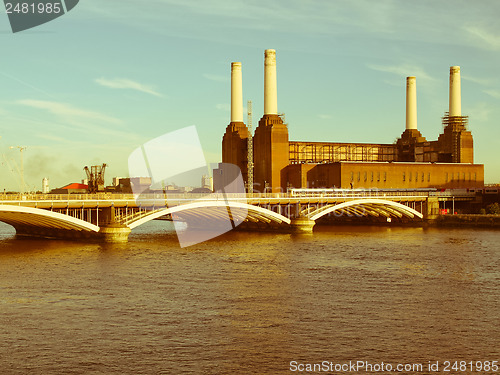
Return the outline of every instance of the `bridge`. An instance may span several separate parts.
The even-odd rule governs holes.
[[[352,218],[369,217],[379,221],[412,221],[421,222],[435,218],[439,214],[439,210],[446,202],[471,201],[476,197],[468,192],[393,191],[373,190],[346,190],[334,192],[309,191],[302,192],[263,194],[147,194],[139,196],[109,193],[56,195],[48,194],[0,194],[0,221],[12,225],[16,230],[17,235],[72,239],[95,239],[114,242],[126,241],[131,230],[154,219],[163,219],[186,222],[189,226],[198,227],[202,230],[209,224],[227,225],[228,219],[233,228],[237,226],[251,230],[270,230],[300,232],[311,232],[316,222],[335,217],[346,216]]]

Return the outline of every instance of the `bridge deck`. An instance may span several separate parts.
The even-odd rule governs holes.
[[[375,198],[393,201],[421,202],[430,197],[436,197],[439,201],[456,200],[472,200],[476,198],[473,193],[433,192],[406,191],[402,192],[386,191],[372,191],[358,192],[354,190],[336,194],[314,194],[300,195],[284,193],[266,194],[193,194],[188,193],[182,194],[146,194],[138,197],[131,194],[114,194],[110,193],[90,194],[70,194],[66,195],[44,194],[6,194],[0,195],[0,204],[15,205],[45,209],[76,208],[88,208],[127,207],[131,208],[144,207],[170,207],[188,203],[196,200],[211,201],[211,200],[245,202],[249,204],[259,206],[269,204],[277,205],[298,204],[338,203],[350,200]]]

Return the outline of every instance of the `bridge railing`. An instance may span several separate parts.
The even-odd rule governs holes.
[[[161,193],[155,194],[141,194],[139,197],[133,194],[111,193],[100,193],[96,194],[0,194],[0,201],[84,201],[115,200],[145,201],[158,200],[173,200],[180,199],[187,200],[206,199],[223,200],[228,198],[233,199],[239,198],[244,199],[248,198],[246,194],[193,194],[189,193],[173,194],[165,194]]]
[[[157,200],[161,201],[172,200],[195,200],[199,199],[208,200],[224,200],[229,199],[233,200],[256,199],[287,199],[330,198],[350,198],[377,197],[381,198],[398,197],[450,197],[474,197],[475,193],[464,191],[413,191],[409,190],[401,191],[379,190],[346,190],[334,192],[310,192],[266,193],[240,194],[224,194],[220,193],[202,194],[181,193],[179,194],[160,193],[152,194],[142,194],[138,197],[133,194],[119,193],[73,194],[0,194],[0,201],[98,201],[109,200],[148,201]]]
[[[0,194],[0,200],[17,201],[49,201],[53,200],[55,201],[78,200],[91,200],[130,199],[134,199],[134,194],[123,194],[101,193],[98,194]]]

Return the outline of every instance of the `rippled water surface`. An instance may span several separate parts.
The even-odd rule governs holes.
[[[16,239],[12,228],[0,223],[0,369],[5,374],[288,374],[291,360],[303,363],[364,361],[402,363],[425,363],[429,361],[462,360],[471,361],[500,360],[500,231],[370,227],[317,227],[314,235],[298,237],[285,234],[257,233],[230,233],[209,242],[182,249],[167,222],[154,222],[133,231],[128,244],[110,245],[44,240]]]

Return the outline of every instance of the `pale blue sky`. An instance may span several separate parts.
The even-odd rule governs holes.
[[[77,7],[57,20],[24,32],[12,34],[4,8],[0,16],[0,37],[2,48],[0,63],[0,183],[0,189],[19,189],[13,160],[19,164],[19,151],[8,146],[25,146],[25,178],[29,189],[40,189],[42,177],[49,177],[51,188],[84,179],[83,166],[108,162],[107,178],[127,175],[127,158],[136,147],[152,138],[186,126],[196,125],[209,163],[220,161],[221,138],[229,121],[230,62],[242,61],[244,100],[253,100],[254,124],[263,114],[263,55],[266,48],[277,49],[279,111],[286,114],[291,140],[392,143],[403,132],[405,125],[405,76],[417,76],[418,128],[428,140],[436,140],[442,129],[441,118],[448,107],[449,66],[460,65],[462,73],[462,113],[470,117],[470,128],[474,137],[476,162],[485,164],[486,182],[500,182],[500,72],[498,68],[500,60],[500,1],[481,1],[349,0],[343,1],[195,0],[81,0]]]

